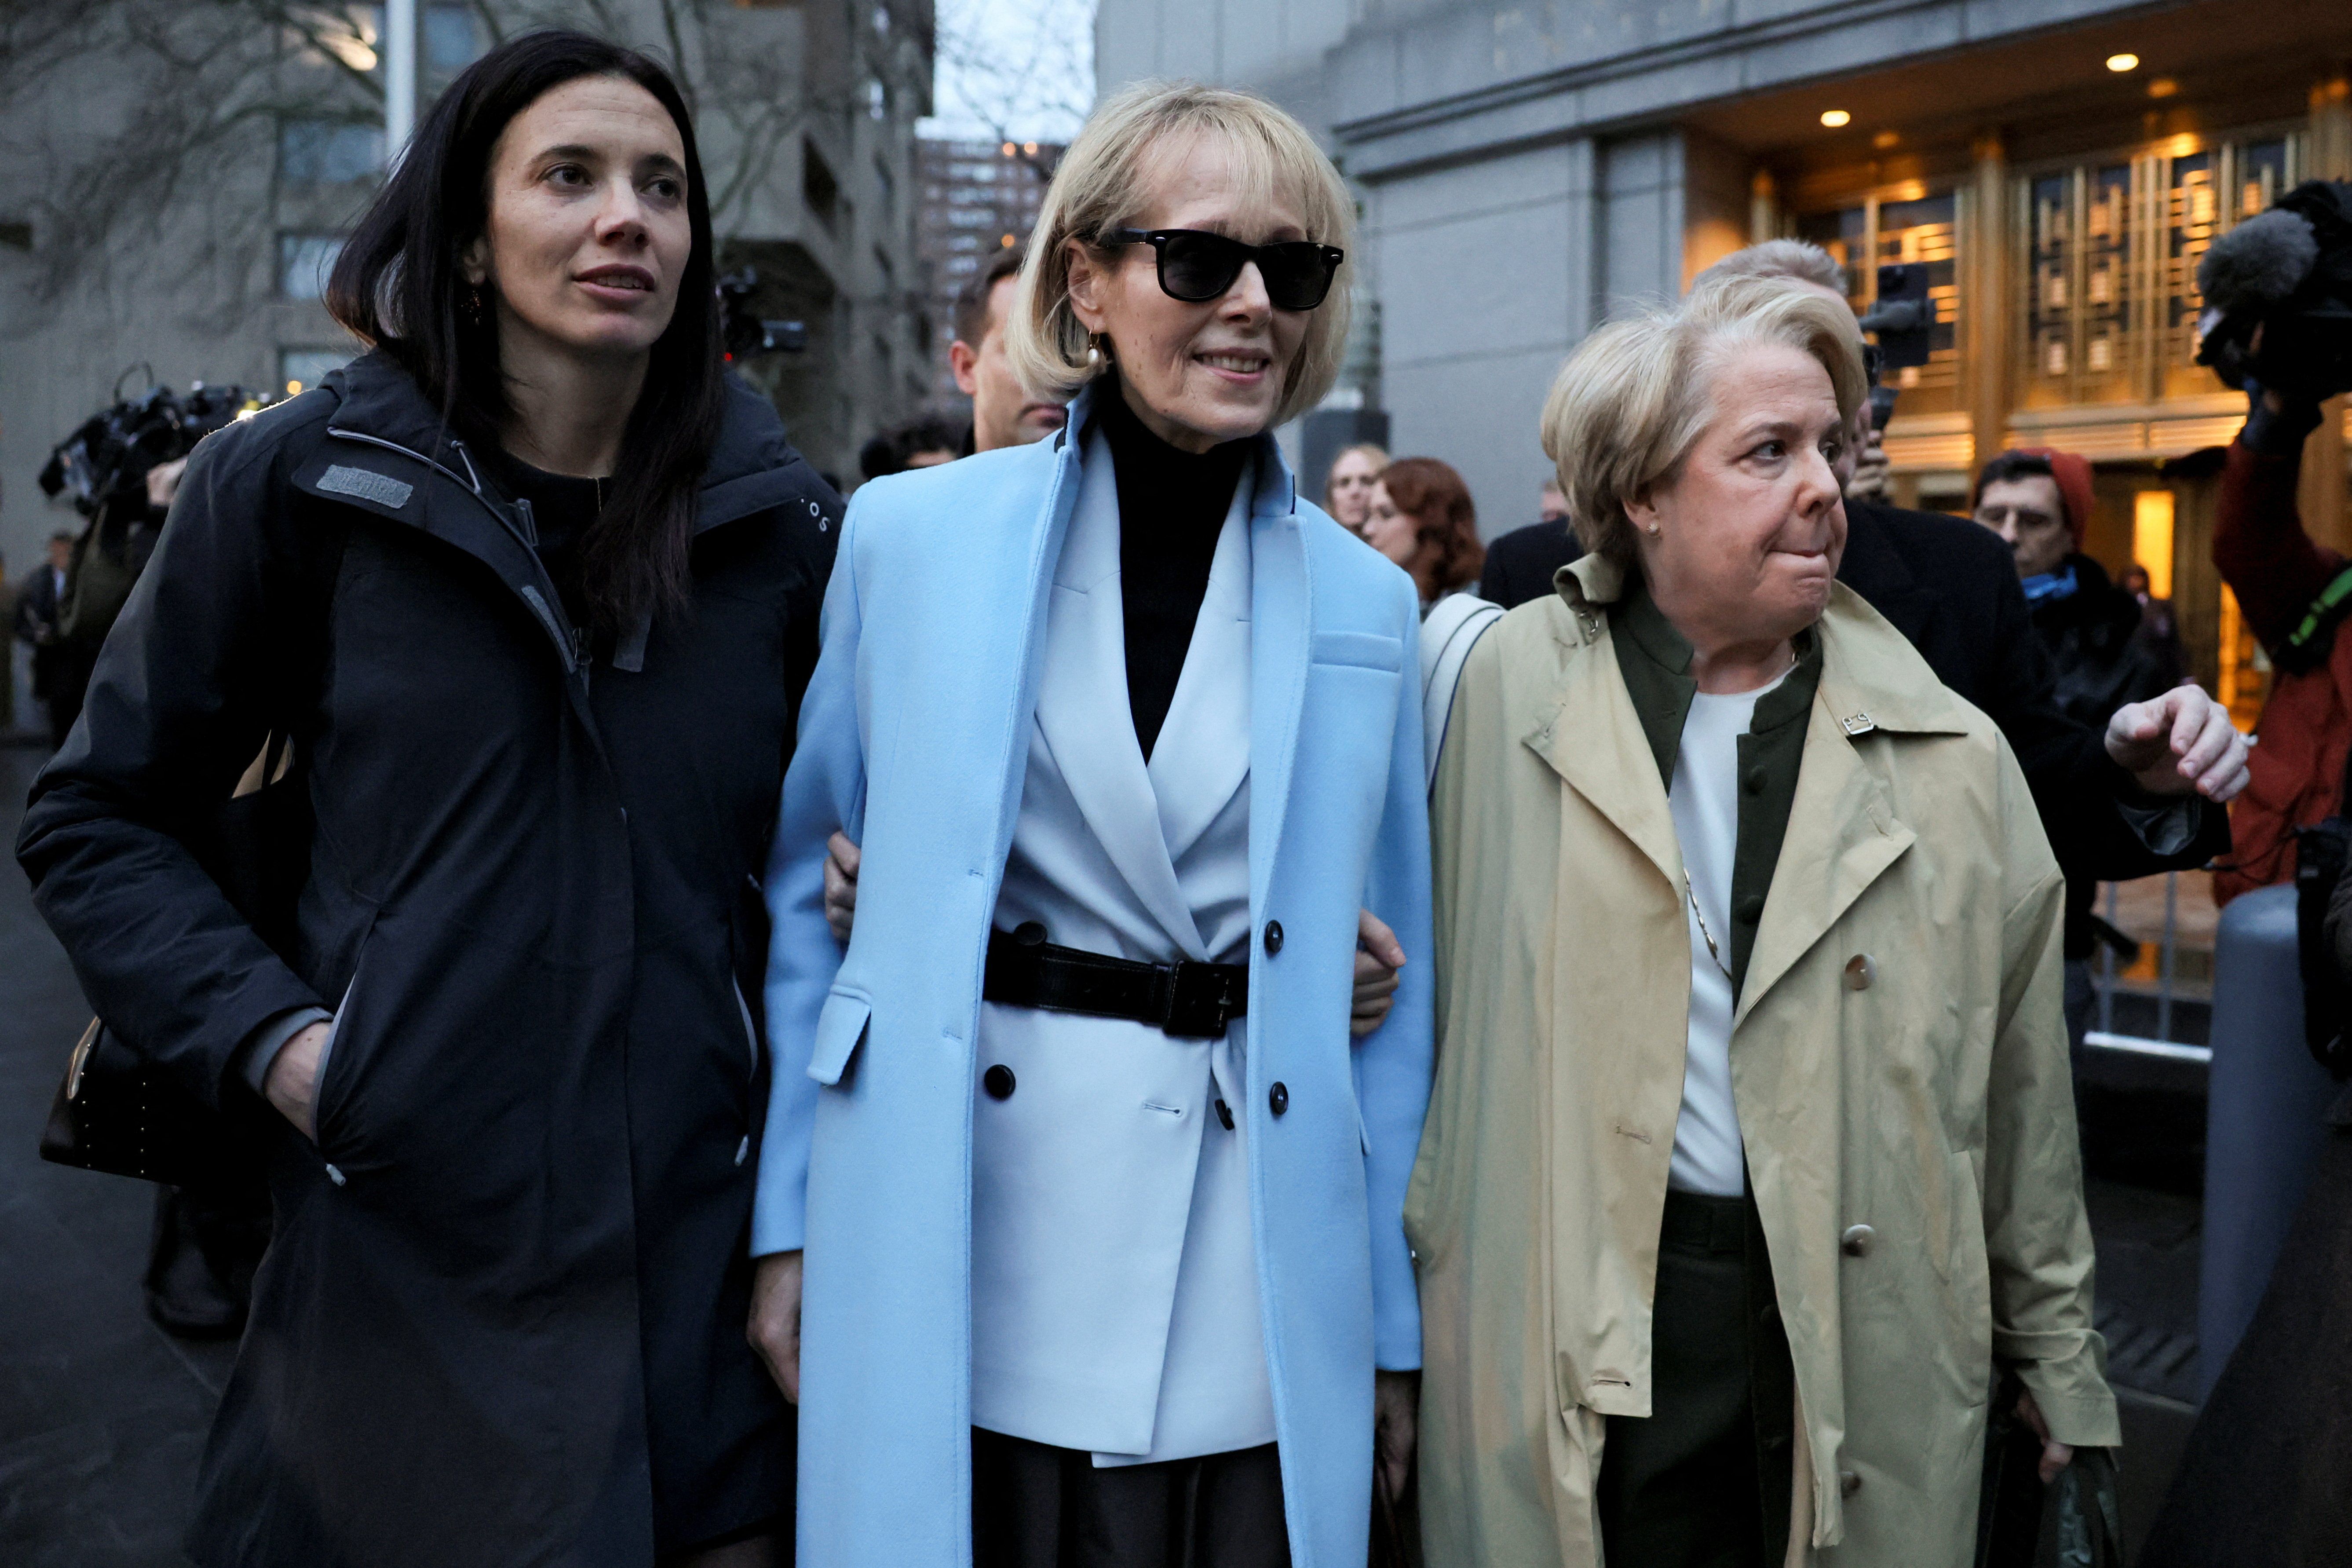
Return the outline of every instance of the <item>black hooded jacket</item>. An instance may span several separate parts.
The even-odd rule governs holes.
[[[790,1415],[745,1342],[748,1226],[766,1089],[754,1012],[766,942],[758,888],[840,522],[841,501],[790,447],[765,400],[736,383],[699,500],[690,614],[656,619],[642,648],[599,652],[575,634],[530,539],[529,510],[507,504],[409,377],[379,353],[198,447],[156,552],[99,660],[82,721],[36,784],[17,852],[96,1008],[121,1036],[208,1100],[250,1096],[235,1067],[241,1044],[289,1009],[320,1005],[337,1016],[317,1099],[317,1147],[281,1122],[271,1158],[277,1230],[205,1459],[191,1552],[201,1564],[646,1564],[655,1554],[791,1513]],[[317,821],[290,952],[265,946],[182,845],[275,731],[293,736]]]

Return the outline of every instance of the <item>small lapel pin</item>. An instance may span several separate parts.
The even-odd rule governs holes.
[[[1858,736],[1874,731],[1876,727],[1874,721],[1866,712],[1858,712],[1842,719],[1841,723],[1843,728],[1849,736]]]

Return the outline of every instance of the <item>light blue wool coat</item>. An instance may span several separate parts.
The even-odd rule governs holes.
[[[1080,483],[1081,443],[1062,437],[867,484],[852,501],[824,611],[823,655],[806,694],[766,888],[774,930],[765,1004],[775,1059],[752,1233],[756,1255],[805,1247],[799,1510],[800,1562],[829,1568],[925,1568],[970,1563],[970,1250],[973,1056],[986,942],[1025,777],[1047,596]],[[1263,1319],[1294,1559],[1300,1568],[1360,1568],[1367,1553],[1374,1370],[1419,1366],[1419,1318],[1401,1209],[1427,1101],[1432,1062],[1431,922],[1414,589],[1404,574],[1306,503],[1269,437],[1260,440],[1252,528],[1249,1094],[1250,1189]],[[1388,921],[1410,954],[1391,1016],[1364,1041],[1347,1031],[1359,907]],[[821,910],[824,840],[838,827],[863,845],[855,936],[845,955]],[[1269,1110],[1276,1082],[1287,1089],[1286,1113]]]

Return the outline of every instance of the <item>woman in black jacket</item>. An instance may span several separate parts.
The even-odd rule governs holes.
[[[721,372],[709,212],[688,112],[668,76],[644,57],[574,34],[536,33],[487,55],[448,89],[340,258],[329,305],[373,350],[309,394],[200,446],[152,561],[100,660],[83,721],[37,784],[18,852],[100,1014],[153,1062],[215,1103],[262,1092],[288,1123],[271,1154],[276,1233],[204,1465],[192,1555],[213,1565],[766,1563],[789,1552],[793,1460],[789,1413],[746,1343],[749,1218],[765,1086],[754,1015],[766,942],[758,887],[838,525],[839,500],[787,444],[771,408]],[[271,735],[290,735],[317,823],[291,937],[268,946],[184,846]]]

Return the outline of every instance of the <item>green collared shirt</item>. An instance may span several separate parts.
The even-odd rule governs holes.
[[[1758,700],[1749,731],[1738,741],[1740,794],[1731,889],[1730,971],[1734,997],[1738,997],[1783,842],[1801,764],[1808,714],[1818,686],[1822,659],[1821,637],[1809,627],[1793,640],[1799,659],[1785,679]],[[1684,728],[1697,684],[1689,672],[1694,649],[1653,602],[1644,585],[1636,581],[1610,610],[1619,668],[1669,794]]]

